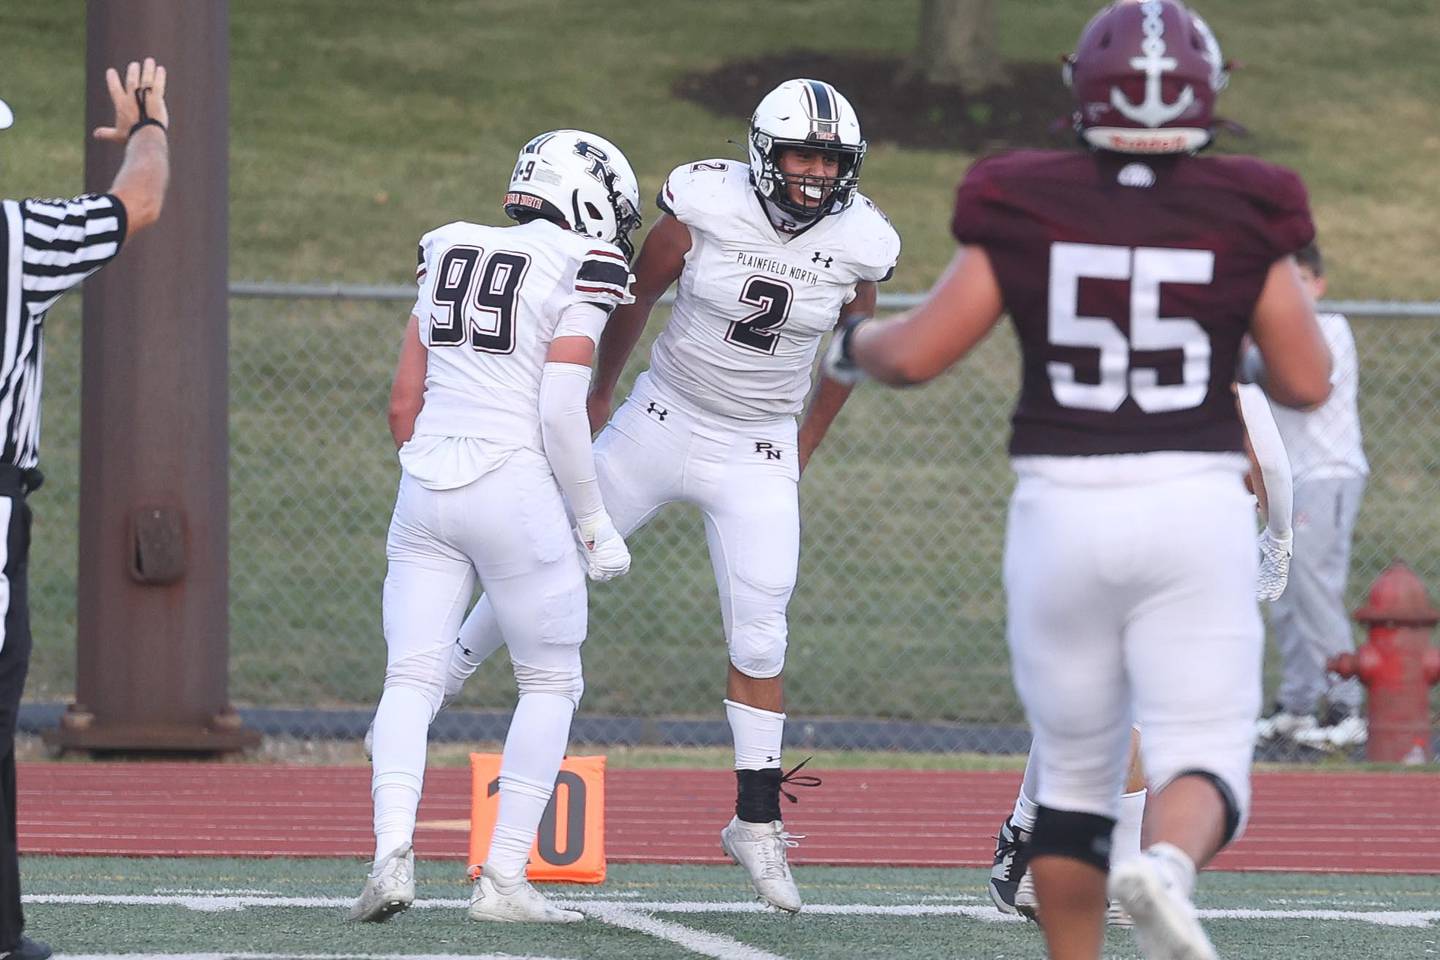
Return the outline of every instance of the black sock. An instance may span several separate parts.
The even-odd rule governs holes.
[[[781,819],[780,802],[781,769],[777,767],[757,770],[736,769],[737,787],[736,816],[742,821],[753,823],[767,823]]]

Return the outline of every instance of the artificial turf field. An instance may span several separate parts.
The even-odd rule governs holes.
[[[554,927],[481,925],[464,918],[468,889],[461,866],[448,860],[419,862],[417,907],[384,925],[355,926],[344,921],[345,910],[361,883],[367,865],[357,860],[26,857],[23,862],[29,932],[67,957],[481,957],[643,960],[647,958],[722,957],[743,960],[821,960],[880,957],[1016,960],[1044,957],[1041,932],[1031,924],[999,917],[985,897],[985,870],[802,867],[795,870],[808,906],[796,917],[760,912],[738,867],[615,865],[601,886],[548,885],[545,892],[587,913],[584,923]],[[1197,898],[1218,951],[1228,960],[1289,960],[1302,957],[1386,960],[1440,955],[1440,880],[1433,876],[1248,873],[1204,873]],[[1111,928],[1105,958],[1139,958],[1127,930]]]

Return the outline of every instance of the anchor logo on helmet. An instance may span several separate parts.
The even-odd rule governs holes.
[[[1111,105],[1124,116],[1148,127],[1160,127],[1184,114],[1192,105],[1195,97],[1193,87],[1187,85],[1173,103],[1166,103],[1163,99],[1161,85],[1164,73],[1175,70],[1179,64],[1175,58],[1166,56],[1167,48],[1164,38],[1165,28],[1162,5],[1154,0],[1149,0],[1143,6],[1144,17],[1141,28],[1145,36],[1141,46],[1143,56],[1132,58],[1129,65],[1145,74],[1145,99],[1139,106],[1130,101],[1118,87],[1111,87]]]

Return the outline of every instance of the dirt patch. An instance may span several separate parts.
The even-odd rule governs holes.
[[[910,147],[962,150],[973,153],[1018,146],[1051,147],[1071,143],[1067,117],[1071,109],[1071,96],[1060,80],[1059,62],[1018,62],[1006,64],[1007,83],[979,95],[968,98],[957,86],[931,84],[907,71],[903,58],[793,51],[759,58],[727,62],[714,70],[682,76],[672,87],[675,96],[703,105],[719,115],[748,119],[760,98],[780,82],[794,77],[811,77],[831,81],[852,103],[859,115],[868,142],[884,141]]]

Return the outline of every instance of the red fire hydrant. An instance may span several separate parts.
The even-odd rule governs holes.
[[[1396,560],[1378,576],[1371,588],[1368,605],[1354,612],[1356,621],[1369,627],[1368,640],[1353,654],[1343,654],[1330,659],[1327,668],[1344,677],[1357,677],[1368,689],[1368,733],[1367,758],[1373,762],[1422,763],[1432,759],[1429,687],[1440,681],[1440,650],[1429,643],[1429,633],[1440,619],[1440,612],[1431,605],[1424,584],[1406,564]]]

